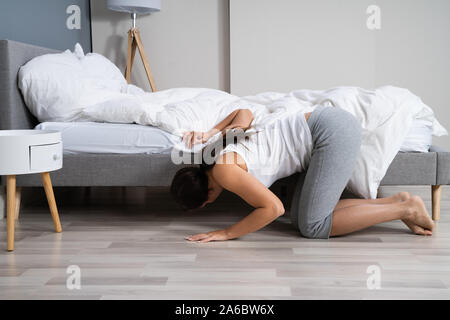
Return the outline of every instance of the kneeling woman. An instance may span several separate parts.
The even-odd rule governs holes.
[[[390,197],[375,199],[339,199],[352,174],[361,145],[361,126],[354,116],[340,108],[319,106],[311,113],[298,112],[276,120],[266,129],[227,146],[217,154],[213,165],[184,168],[177,172],[172,182],[171,191],[177,202],[188,210],[197,209],[215,201],[224,188],[238,195],[255,209],[242,220],[225,229],[189,236],[187,240],[204,242],[234,239],[265,227],[285,212],[282,202],[268,188],[274,181],[301,171],[306,171],[305,179],[299,181],[295,191],[290,215],[293,224],[304,237],[321,239],[348,234],[386,221],[401,220],[417,235],[431,235],[434,225],[421,198],[417,196],[412,197],[406,192],[401,192]],[[186,132],[183,139],[189,146],[206,141],[217,132],[224,134],[231,129],[239,128],[245,130],[249,128],[253,120],[251,111],[244,109],[235,111],[215,127],[206,133],[196,132]]]

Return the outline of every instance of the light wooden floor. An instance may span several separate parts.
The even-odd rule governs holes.
[[[204,244],[188,243],[183,239],[187,235],[226,227],[248,213],[248,207],[230,195],[226,195],[209,208],[197,213],[180,212],[171,200],[166,190],[137,188],[92,189],[90,195],[85,194],[83,189],[56,190],[63,230],[62,234],[54,234],[49,212],[43,201],[24,207],[16,229],[16,250],[12,253],[5,252],[6,220],[0,221],[0,299],[248,299],[450,299],[450,188],[443,189],[442,218],[433,237],[421,237],[410,234],[401,222],[388,223],[348,236],[326,240],[310,240],[302,238],[291,227],[288,214],[265,229],[237,240]],[[66,267],[77,264],[81,269],[81,290],[66,289]],[[381,290],[368,290],[366,283],[369,276],[366,272],[369,265],[379,266],[381,271]],[[414,194],[422,194],[429,205],[430,197],[428,189],[407,188]],[[381,194],[388,195],[399,189],[393,187],[381,189]]]

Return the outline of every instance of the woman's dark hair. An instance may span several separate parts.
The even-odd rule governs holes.
[[[185,210],[193,210],[202,206],[208,199],[208,177],[206,173],[210,166],[202,165],[198,167],[188,167],[180,169],[175,175],[172,181],[170,191],[176,202],[180,204]]]

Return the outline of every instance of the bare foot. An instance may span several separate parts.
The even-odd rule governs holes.
[[[432,232],[421,227],[406,219],[401,220],[414,234],[421,235],[432,235]],[[411,196],[409,192],[399,192],[392,196],[391,196],[395,203],[396,202],[401,202],[406,201],[411,198]]]
[[[406,220],[402,220],[405,224],[414,234],[419,235],[430,236],[432,235],[432,231],[428,230],[425,229],[417,225],[416,225],[411,222]]]
[[[400,202],[405,201],[411,198],[411,196],[409,192],[399,192],[392,196],[392,197],[395,202]]]
[[[404,202],[407,206],[407,218],[403,219],[403,221],[414,233],[418,234],[427,235],[431,235],[434,228],[434,223],[430,217],[427,211],[422,199],[418,196],[414,196]]]
[[[417,224],[419,223],[414,220],[413,221],[413,216],[411,213],[411,217],[407,219],[403,219],[402,221],[414,234],[427,236],[431,236],[432,234],[432,229],[430,230],[423,227]],[[394,195],[391,196],[394,202],[401,202],[409,200],[411,196],[409,192],[399,192]],[[427,214],[428,217],[428,212]],[[425,211],[426,212],[426,208]]]
[[[428,235],[432,235],[432,231],[426,230],[418,225],[414,224],[413,222],[406,219],[401,220],[414,234],[427,236]],[[411,196],[409,192],[399,192],[392,196],[392,197],[395,202],[401,202],[406,201],[411,198]]]

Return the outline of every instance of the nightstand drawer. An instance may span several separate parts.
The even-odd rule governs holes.
[[[62,143],[55,143],[57,144],[40,145],[36,145],[30,146],[30,170],[33,171],[40,172],[51,171],[59,169],[62,167],[62,156],[63,158],[62,149]]]

